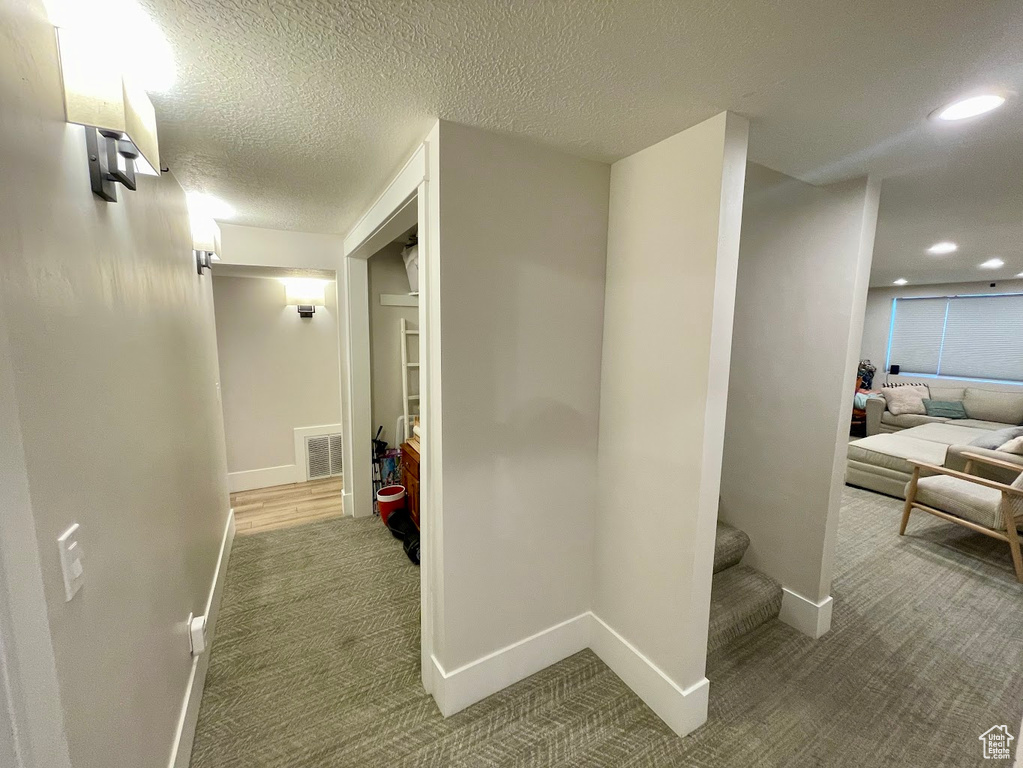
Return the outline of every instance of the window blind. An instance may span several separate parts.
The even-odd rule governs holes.
[[[928,374],[955,377],[1023,382],[1023,294],[941,297],[895,299],[887,364],[898,364],[905,373]]]
[[[946,298],[923,298],[908,300],[897,299],[893,309],[894,319],[889,350],[889,364],[898,364],[905,372],[936,374],[939,366],[945,317],[948,303]]]

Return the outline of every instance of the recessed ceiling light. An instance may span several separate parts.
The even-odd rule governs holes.
[[[951,253],[956,251],[958,247],[956,243],[948,241],[943,241],[935,244],[928,248],[927,252],[934,255],[942,255]]]
[[[981,94],[956,101],[937,110],[932,114],[932,118],[943,121],[955,121],[977,116],[993,110],[1003,105],[1006,100],[1004,96],[996,94]]]
[[[908,280],[904,278],[900,278],[895,280],[893,284],[897,286],[903,286],[908,284]]]
[[[1005,263],[1002,259],[998,258],[993,258],[986,261],[979,265],[981,268],[988,269],[997,269],[1003,267]]]

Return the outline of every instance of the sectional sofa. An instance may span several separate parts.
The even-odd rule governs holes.
[[[966,452],[987,456],[1018,465],[1023,473],[1023,456],[994,450],[1014,434],[1023,434],[1023,387],[1019,393],[997,391],[976,387],[959,387],[937,384],[927,386],[930,400],[963,402],[967,418],[956,419],[918,414],[891,414],[884,398],[871,398],[867,403],[867,437],[849,443],[846,478],[847,483],[900,498],[905,498],[905,487],[913,472],[911,461],[920,461],[961,471],[965,470],[967,461],[962,454]],[[1020,473],[1000,467],[978,465],[973,466],[976,474],[1004,483],[1012,483]]]

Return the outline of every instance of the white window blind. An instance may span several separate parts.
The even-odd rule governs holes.
[[[928,374],[955,377],[1023,382],[1023,294],[895,299],[887,364],[899,365],[904,373]]]

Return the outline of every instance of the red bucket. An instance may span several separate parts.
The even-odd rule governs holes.
[[[385,525],[390,515],[394,512],[405,507],[405,498],[406,492],[404,487],[400,485],[392,485],[381,488],[377,493],[377,499],[380,516]]]

